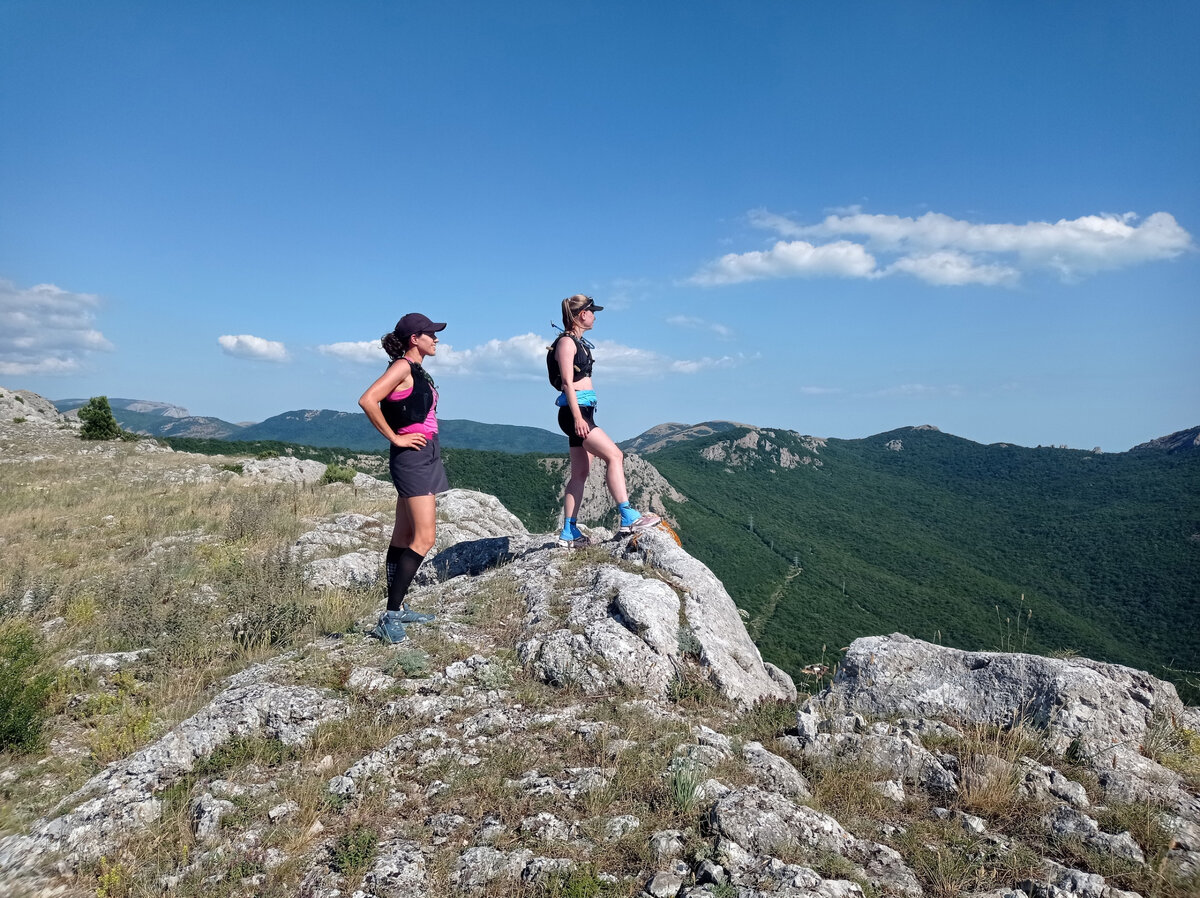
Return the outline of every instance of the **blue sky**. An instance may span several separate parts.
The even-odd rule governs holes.
[[[543,359],[562,297],[584,291],[606,306],[595,329],[599,423],[620,440],[661,422],[727,419],[848,439],[924,422],[973,440],[1116,450],[1200,423],[1200,378],[1195,374],[1200,298],[1200,4],[1179,2],[548,3],[4,2],[0,22],[0,384],[59,398],[103,394],[178,403],[194,414],[250,421],[300,407],[356,410],[356,398],[383,367],[377,338],[409,310],[450,322],[431,370],[442,388],[441,416],[555,428]]]

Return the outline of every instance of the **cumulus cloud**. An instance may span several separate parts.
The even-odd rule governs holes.
[[[916,218],[866,213],[854,206],[831,214],[818,224],[807,225],[761,208],[748,213],[749,224],[786,238],[767,250],[725,255],[693,275],[692,283],[711,286],[765,278],[812,276],[879,278],[897,274],[909,275],[934,285],[1012,285],[1024,271],[1049,270],[1068,282],[1103,271],[1174,258],[1195,248],[1191,235],[1167,212],[1156,212],[1141,220],[1135,213],[1090,215],[1053,222],[1035,221],[1022,224],[969,222],[931,211]],[[877,265],[878,256],[894,257],[889,264]]]
[[[503,339],[493,339],[474,347],[459,349],[448,343],[439,343],[437,354],[427,361],[426,368],[436,376],[463,376],[517,380],[545,381],[545,353],[553,339],[532,332]],[[597,369],[608,382],[660,376],[666,373],[692,374],[707,368],[731,366],[742,362],[743,356],[724,356],[715,358],[677,359],[659,353],[602,340],[595,343],[594,353]],[[386,359],[377,342],[364,341],[329,344],[317,347],[321,353],[357,363],[377,365]]]
[[[922,255],[903,256],[889,266],[885,273],[900,272],[912,275],[931,284],[940,286],[976,284],[991,286],[1015,283],[1019,278],[1019,270],[1003,264],[981,264],[966,254],[949,249]]]
[[[388,357],[384,351],[379,340],[369,341],[342,342],[320,345],[316,348],[320,353],[348,361],[376,366],[387,361]]]
[[[802,240],[777,242],[770,250],[727,254],[704,268],[690,279],[692,283],[703,286],[717,286],[767,278],[800,277],[873,277],[878,275],[875,258],[861,245],[845,240],[818,246]]]
[[[667,323],[680,327],[691,329],[710,331],[722,339],[731,339],[733,335],[732,329],[725,325],[690,316],[677,315],[667,318]]]
[[[492,339],[478,346],[459,350],[451,344],[439,343],[437,355],[429,364],[430,370],[449,374],[480,375],[518,379],[545,378],[545,354],[551,340],[533,333],[527,333],[503,339]]]
[[[235,357],[280,363],[288,361],[289,357],[285,346],[282,342],[272,341],[256,336],[244,335],[223,335],[218,337],[218,342],[225,353]]]
[[[8,280],[0,279],[0,375],[16,376],[68,374],[77,370],[90,353],[113,350],[113,346],[95,326],[95,310],[101,303],[95,295],[69,292],[49,283],[23,289]]]

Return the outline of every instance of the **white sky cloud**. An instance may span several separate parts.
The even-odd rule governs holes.
[[[1017,269],[1001,264],[980,264],[973,258],[963,253],[951,250],[943,250],[926,254],[901,257],[889,266],[885,273],[896,271],[907,273],[936,286],[976,284],[991,286],[1013,284],[1018,280],[1020,275]]]
[[[281,363],[288,361],[288,354],[285,346],[282,342],[274,341],[251,335],[223,335],[218,337],[218,342],[225,353],[235,357]]]
[[[733,335],[732,329],[725,325],[696,317],[677,315],[666,319],[669,324],[685,328],[710,331],[722,339],[730,339]]]
[[[100,304],[99,297],[89,294],[73,293],[50,284],[41,284],[24,290],[8,280],[0,279],[0,375],[11,376],[68,374],[77,371],[88,354],[98,351],[111,351],[114,347],[95,326],[95,310]]]
[[[830,276],[876,278],[903,273],[937,286],[973,284],[995,286],[1015,284],[1023,271],[1050,270],[1069,282],[1097,272],[1175,258],[1196,248],[1191,236],[1168,212],[1156,212],[1141,220],[1135,213],[1086,215],[1072,220],[1018,224],[969,222],[931,211],[915,218],[864,213],[852,206],[810,226],[761,208],[748,213],[749,224],[787,238],[768,250],[726,255],[701,269],[690,281],[707,287],[757,279],[804,276]],[[895,257],[883,267],[876,266],[876,256]]]
[[[353,362],[378,366],[388,361],[388,356],[384,351],[379,340],[369,341],[342,342],[320,345],[316,348],[320,353]]]
[[[437,354],[426,362],[426,368],[435,376],[463,376],[526,380],[544,380],[546,351],[553,339],[532,332],[503,339],[494,339],[473,348],[457,349],[450,343],[439,343]],[[638,379],[673,373],[690,374],[714,367],[728,367],[738,364],[743,360],[741,356],[706,357],[697,359],[675,359],[656,352],[602,340],[595,342],[594,353],[597,371],[606,381]],[[357,363],[376,365],[387,360],[377,341],[332,343],[317,347],[319,352]]]
[[[727,254],[704,268],[691,278],[691,282],[703,286],[717,286],[767,278],[800,277],[878,277],[875,258],[861,245],[846,241],[817,245],[802,240],[790,241],[779,241],[769,250]]]

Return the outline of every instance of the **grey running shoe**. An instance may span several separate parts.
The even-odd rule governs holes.
[[[403,641],[406,637],[406,632],[401,619],[402,612],[385,611],[370,634],[385,644],[394,644]]]
[[[591,541],[589,537],[581,533],[579,535],[571,539],[564,538],[560,536],[558,542],[559,546],[565,548],[583,548],[591,545]]]
[[[399,619],[401,623],[409,624],[410,623],[422,624],[430,622],[436,619],[436,614],[432,613],[424,613],[416,611],[406,604],[405,604],[400,612]]]
[[[659,516],[652,513],[641,513],[639,517],[629,524],[620,526],[619,533],[624,534],[636,533],[656,526],[662,520]]]

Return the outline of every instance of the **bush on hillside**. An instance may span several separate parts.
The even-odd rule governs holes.
[[[352,483],[357,473],[354,469],[334,463],[328,464],[320,482],[325,484],[336,483]]]
[[[49,674],[36,672],[43,655],[37,637],[25,621],[10,620],[0,624],[0,750],[29,751],[38,746],[52,682]]]
[[[99,396],[90,398],[88,403],[78,410],[78,417],[83,423],[80,433],[81,438],[87,440],[110,440],[120,438],[121,430],[114,416],[106,396]]]

